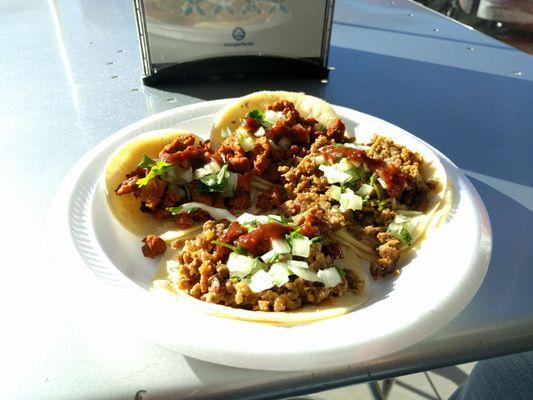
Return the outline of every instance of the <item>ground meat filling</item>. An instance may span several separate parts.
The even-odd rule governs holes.
[[[237,211],[249,208],[251,203],[251,172],[246,168],[240,168],[236,161],[228,164],[228,170],[237,173],[236,187],[233,193],[223,193],[220,187],[213,191],[211,187],[207,187],[198,179],[190,181],[192,172],[214,161],[221,167],[225,162],[213,150],[209,141],[198,143],[196,138],[192,135],[180,135],[167,144],[161,151],[157,160],[150,160],[144,165],[126,175],[126,179],[120,184],[115,191],[117,195],[133,195],[140,200],[140,210],[145,213],[150,213],[158,220],[174,219],[177,228],[187,228],[199,222],[205,222],[210,216],[202,210],[179,212],[179,205],[189,202],[197,202],[219,208],[225,208]],[[139,184],[151,174],[155,175],[145,183]],[[249,163],[244,156],[244,162]],[[184,178],[188,173],[190,178]]]
[[[311,145],[322,138],[340,143],[348,142],[352,140],[345,136],[345,127],[340,118],[328,127],[321,126],[314,118],[303,118],[297,110],[292,102],[286,101],[278,101],[267,106],[266,110],[282,113],[282,117],[273,125],[251,116],[244,117],[240,128],[226,138],[217,151],[217,156],[226,161],[231,171],[242,173],[252,171],[254,175],[276,184],[283,183],[279,167],[296,165],[304,157],[309,153]],[[245,150],[241,142],[243,135],[253,138],[253,145]],[[264,110],[254,110],[261,114]]]
[[[282,204],[285,197],[282,187],[279,185],[274,185],[258,196],[256,204],[256,208],[264,212],[266,212],[279,209],[280,205]]]
[[[144,256],[150,258],[154,258],[161,254],[165,252],[167,247],[165,241],[158,236],[154,235],[149,235],[142,240],[144,244],[142,247],[142,251]]]
[[[324,194],[310,193],[299,193],[295,198],[284,203],[281,207],[281,211],[286,215],[292,217],[295,224],[301,226],[305,229],[311,229],[306,226],[317,227],[319,231],[331,235],[337,230],[346,225],[346,216],[333,206],[330,198]]]
[[[284,187],[289,198],[293,198],[299,193],[311,192],[312,193],[325,193],[330,185],[327,180],[318,169],[319,165],[316,160],[316,156],[320,155],[320,149],[326,146],[335,144],[335,141],[329,139],[325,136],[319,136],[312,145],[310,149],[309,155],[301,159],[299,163],[291,167],[287,166],[281,166],[279,170],[285,180]]]
[[[347,271],[340,284],[326,289],[322,283],[311,282],[295,276],[291,276],[289,282],[279,287],[275,286],[270,289],[256,293],[251,290],[246,280],[231,279],[226,264],[230,250],[225,247],[213,244],[214,239],[234,246],[247,241],[243,239],[255,231],[249,232],[237,222],[233,222],[229,225],[208,220],[203,227],[203,232],[194,239],[186,241],[182,250],[177,254],[178,268],[178,274],[170,274],[177,277],[173,283],[179,289],[203,301],[244,309],[260,311],[286,311],[295,310],[306,304],[318,304],[330,298],[340,296],[349,291],[357,293],[362,290],[364,282],[354,273]],[[335,245],[325,246],[319,243],[313,243],[307,261],[311,270],[316,271],[334,266],[335,259],[342,257],[342,252]],[[222,253],[222,258],[218,249],[226,249]],[[286,228],[280,228],[283,233]],[[261,245],[260,239],[256,245]]]
[[[378,253],[378,260],[372,263],[370,271],[373,277],[384,277],[390,274],[399,272],[397,265],[400,256],[400,252],[399,248],[400,242],[397,238],[386,232],[377,233],[377,238],[381,244],[377,249]]]
[[[284,186],[288,200],[280,206],[281,211],[293,218],[296,224],[303,226],[307,218],[312,218],[320,230],[333,237],[336,231],[344,227],[356,238],[375,250],[378,258],[372,265],[371,271],[374,277],[383,276],[397,272],[401,241],[386,232],[388,225],[395,220],[398,208],[423,212],[427,210],[429,194],[437,188],[437,183],[424,178],[422,171],[424,162],[421,156],[395,143],[389,139],[375,134],[366,151],[362,147],[340,146],[329,137],[321,136],[311,146],[309,155],[301,159],[297,165],[279,167],[285,181]],[[340,211],[338,202],[333,199],[334,189],[318,166],[325,160],[330,166],[345,157],[357,165],[363,166],[367,176],[349,183],[345,185],[355,192],[364,184],[373,185],[372,192],[364,198],[362,209]]]
[[[428,180],[423,177],[422,168],[424,161],[421,155],[395,143],[390,139],[379,135],[375,135],[370,144],[370,149],[366,152],[371,158],[381,159],[390,164],[400,169],[406,178],[406,186],[400,196],[400,202],[412,209],[422,211],[426,210],[428,203],[428,197],[429,193],[437,188],[438,183],[432,180]]]

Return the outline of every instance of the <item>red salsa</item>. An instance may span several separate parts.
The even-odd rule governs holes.
[[[237,239],[236,243],[249,252],[256,256],[264,254],[270,250],[272,240],[280,239],[284,238],[285,235],[295,229],[289,226],[276,223],[269,223],[267,224],[260,224],[256,229],[251,232],[241,236]]]

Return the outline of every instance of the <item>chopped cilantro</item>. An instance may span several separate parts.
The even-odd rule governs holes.
[[[382,198],[382,193],[380,188],[377,182],[376,183],[377,175],[375,174],[373,174],[370,179],[370,185],[372,186],[376,193],[377,198],[381,200]]]
[[[152,165],[156,163],[155,160],[151,159],[149,156],[145,155],[143,155],[143,157],[141,161],[138,165],[138,167],[147,170],[149,170]]]
[[[244,255],[248,255],[248,251],[243,247],[239,244],[238,244],[235,251],[237,254]]]
[[[349,181],[341,184],[341,193],[344,193],[347,187],[355,191],[357,189],[358,183],[359,182],[353,181]]]
[[[386,207],[387,203],[385,200],[379,200],[377,201],[378,211],[381,211]]]
[[[267,262],[269,263],[267,264],[273,264],[279,262],[281,258],[281,255],[279,253],[275,253]]]
[[[302,235],[299,228],[298,228],[294,230],[287,234],[286,233],[286,238],[289,242],[293,239],[300,238],[304,238],[304,235]]]
[[[251,221],[247,221],[241,224],[250,231],[251,230],[256,229],[258,225],[258,221],[257,220],[253,220]]]
[[[335,268],[339,274],[341,278],[344,278],[346,275],[346,273],[343,268],[336,266],[335,267]]]
[[[181,206],[176,206],[174,207],[168,207],[165,209],[173,214],[171,215],[176,215],[182,213],[183,207]],[[187,210],[187,212],[188,214],[198,210],[199,209],[201,208],[197,207],[192,207]]]
[[[180,213],[183,208],[182,206],[176,206],[174,207],[167,207],[166,210],[169,211],[172,215],[176,215]]]
[[[225,247],[240,255],[248,255],[248,252],[240,245],[234,246],[227,243],[215,240],[214,240],[210,243],[220,246]]]
[[[300,228],[298,228],[285,235],[287,241],[291,244],[293,239],[304,239],[304,238],[308,239],[313,243],[318,242],[322,242],[323,239],[322,236],[316,236],[310,239],[306,236],[305,236],[301,233]]]
[[[161,160],[156,162],[156,164],[152,166],[150,170],[146,175],[145,177],[138,180],[137,181],[137,185],[138,187],[142,187],[146,185],[151,180],[157,176],[161,176],[165,171],[168,167],[174,165]]]
[[[266,127],[270,127],[272,125],[267,121],[266,121],[264,117],[264,113],[261,110],[257,109],[253,109],[246,114],[246,117],[250,118],[250,117],[255,119],[262,125]]]
[[[227,184],[229,175],[228,169],[228,165],[224,164],[220,170],[216,173],[209,174],[201,178],[200,179],[202,185],[201,190],[207,192],[220,192],[224,190]]]
[[[290,217],[286,217],[282,215],[277,215],[275,219],[273,216],[268,216],[268,221],[282,224],[289,224],[293,222],[293,219]]]
[[[411,246],[412,242],[412,238],[406,225],[406,224],[403,223],[391,222],[387,228],[387,232],[391,234],[405,243],[409,246]]]
[[[412,238],[406,226],[404,225],[403,225],[399,233],[400,239],[405,242],[408,246],[411,246],[412,242]]]
[[[220,246],[225,247],[237,253],[237,247],[224,242],[219,241],[215,240],[214,240],[210,243]]]

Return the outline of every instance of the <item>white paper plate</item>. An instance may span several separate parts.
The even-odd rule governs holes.
[[[58,227],[68,243],[69,251],[98,277],[113,294],[112,299],[122,306],[121,313],[143,323],[137,325],[149,339],[179,353],[212,362],[246,368],[277,370],[309,370],[358,363],[399,351],[425,338],[447,323],[465,307],[477,291],[487,270],[492,244],[490,224],[484,205],[473,187],[456,166],[439,153],[456,193],[452,211],[446,223],[424,242],[423,247],[397,278],[371,283],[371,297],[362,308],[347,315],[302,326],[282,327],[226,319],[191,310],[178,301],[158,298],[148,292],[156,262],[142,257],[139,240],[120,227],[109,212],[100,183],[106,159],[121,143],[149,130],[168,128],[188,129],[204,137],[208,137],[214,114],[229,101],[221,100],[195,104],[154,115],[121,130],[104,141],[86,155],[71,172],[63,185],[56,204],[60,220]],[[380,119],[342,107],[335,107],[349,129],[355,128],[358,138],[377,132],[417,146],[428,145],[401,129]]]

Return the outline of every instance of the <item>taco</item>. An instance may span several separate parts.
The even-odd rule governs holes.
[[[209,219],[233,219],[235,214],[250,206],[252,195],[248,177],[228,170],[228,166],[215,153],[208,142],[204,142],[192,133],[178,130],[159,130],[145,133],[124,144],[113,153],[106,167],[105,182],[107,201],[114,216],[126,229],[138,236],[155,235],[164,234],[163,238],[169,240],[199,231],[202,223]]]
[[[283,174],[288,200],[280,206],[281,211],[298,221],[309,219],[343,244],[352,248],[363,258],[372,261],[371,272],[376,277],[399,273],[401,255],[415,247],[423,237],[427,227],[434,215],[443,205],[447,188],[447,177],[443,166],[436,155],[413,139],[407,140],[409,148],[387,137],[376,135],[366,144],[355,143],[333,144],[321,139],[316,141],[309,155],[303,158],[297,166],[292,167]]]
[[[360,306],[368,297],[368,274],[356,255],[322,236],[309,237],[298,227],[280,216],[258,216],[244,214],[231,223],[209,221],[204,224],[202,232],[193,239],[185,241],[183,247],[174,254],[169,253],[159,262],[165,279],[155,281],[154,287],[172,291],[192,306],[219,316],[252,321],[285,324],[305,323],[344,314]]]
[[[252,184],[264,191],[281,182],[281,176],[278,170],[280,166],[292,166],[308,153],[310,147],[318,137],[326,137],[339,143],[343,143],[352,140],[345,133],[345,126],[331,106],[323,100],[305,94],[279,91],[263,91],[244,96],[229,104],[218,113],[212,128],[210,139],[213,147],[227,159],[230,165],[237,163],[242,170],[251,171],[253,175]]]

